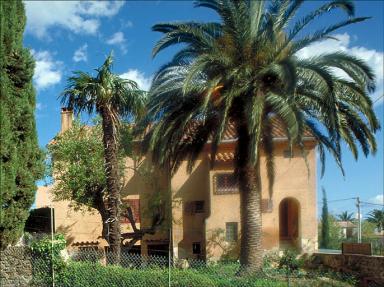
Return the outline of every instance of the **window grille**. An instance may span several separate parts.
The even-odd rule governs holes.
[[[235,176],[231,173],[219,173],[214,176],[214,193],[217,194],[227,194],[238,193],[238,187],[237,182]]]
[[[227,222],[226,225],[226,241],[229,242],[236,242],[238,239],[238,223],[236,222]]]
[[[78,247],[79,251],[83,252],[87,252],[98,251],[99,247],[98,249],[98,246],[80,246]]]

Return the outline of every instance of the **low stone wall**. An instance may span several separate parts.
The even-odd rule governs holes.
[[[29,283],[32,279],[32,269],[31,254],[28,248],[24,247],[10,247],[5,250],[0,252],[0,287],[24,287],[29,286]]]
[[[363,282],[368,282],[373,281],[377,283],[384,287],[384,256],[353,255],[341,254],[330,254],[316,253],[312,255],[314,257],[312,262],[323,265],[337,271],[354,273],[361,278]]]

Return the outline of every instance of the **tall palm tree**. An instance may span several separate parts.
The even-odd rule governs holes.
[[[112,263],[118,263],[120,259],[121,240],[120,231],[120,179],[118,167],[118,145],[117,141],[118,137],[118,129],[120,125],[121,117],[129,117],[131,120],[142,115],[145,104],[145,93],[139,89],[137,83],[131,80],[123,79],[111,72],[113,58],[111,53],[100,68],[96,69],[97,73],[95,77],[87,73],[79,71],[75,72],[73,76],[68,78],[68,85],[62,95],[62,103],[68,107],[74,109],[75,113],[87,112],[89,114],[98,113],[102,119],[103,140],[104,148],[105,168],[107,184],[107,196],[109,215],[109,241],[110,249],[113,255]]]
[[[337,218],[341,221],[350,222],[354,220],[353,213],[348,213],[348,211],[345,211],[337,215]]]
[[[367,220],[367,221],[372,223],[375,224],[379,232],[382,232],[380,231],[384,230],[384,210],[374,209],[374,210],[370,212],[368,217]]]
[[[207,141],[211,140],[211,164],[213,164],[218,147],[228,123],[234,123],[237,136],[237,145],[234,164],[240,192],[241,216],[241,244],[240,261],[247,271],[259,270],[262,262],[261,240],[262,236],[261,195],[261,150],[265,154],[270,196],[272,196],[274,177],[274,149],[272,131],[272,120],[278,119],[286,131],[290,148],[294,145],[303,148],[303,134],[306,129],[317,139],[321,162],[324,163],[326,149],[332,154],[342,169],[340,142],[345,141],[357,159],[358,153],[357,141],[366,155],[377,150],[374,133],[379,127],[368,93],[375,89],[374,74],[364,61],[343,52],[330,53],[302,60],[296,56],[298,51],[317,41],[330,38],[330,34],[339,28],[368,19],[354,17],[354,5],[349,1],[332,1],[323,5],[295,23],[290,23],[303,1],[274,0],[270,1],[234,0],[196,0],[195,5],[213,10],[219,16],[219,21],[206,23],[190,22],[163,23],[153,26],[153,30],[164,34],[154,47],[153,56],[171,45],[184,44],[169,63],[161,68],[155,76],[151,90],[147,116],[141,128],[148,127],[144,143],[145,148],[152,151],[154,161],[159,164],[169,164],[172,171],[176,170],[182,160],[188,160],[190,170]],[[320,16],[337,9],[344,11],[349,16],[346,20],[307,35],[302,30]],[[344,71],[349,77],[343,78],[333,73],[333,68]]]

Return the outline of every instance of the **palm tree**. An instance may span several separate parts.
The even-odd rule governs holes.
[[[340,142],[345,141],[357,159],[358,153],[357,141],[366,155],[377,150],[374,133],[379,127],[368,93],[375,89],[374,74],[364,61],[343,52],[330,53],[308,59],[301,59],[296,56],[297,52],[311,44],[330,37],[330,33],[344,26],[363,21],[368,18],[354,18],[354,5],[349,1],[330,1],[291,25],[291,20],[302,4],[302,0],[275,0],[271,1],[233,0],[196,0],[195,5],[213,10],[219,17],[219,22],[198,23],[191,22],[162,23],[153,26],[153,30],[164,34],[154,47],[153,52],[154,56],[167,47],[179,44],[184,44],[168,64],[162,67],[155,76],[151,90],[146,119],[142,122],[141,129],[148,127],[143,148],[152,151],[153,162],[169,166],[174,173],[183,159],[187,160],[189,171],[206,143],[210,140],[211,162],[213,166],[216,152],[228,123],[234,124],[237,136],[234,166],[240,192],[241,216],[241,244],[240,261],[246,271],[259,270],[262,262],[261,240],[262,236],[261,195],[261,162],[266,162],[270,196],[272,196],[274,177],[274,148],[272,134],[272,121],[278,119],[286,131],[290,148],[294,145],[303,148],[303,134],[305,130],[310,131],[318,142],[321,162],[324,164],[326,150],[331,153],[342,169]],[[307,35],[303,34],[303,29],[315,19],[335,9],[341,9],[347,13],[349,19]],[[344,71],[349,78],[339,77],[332,72],[334,68]],[[261,161],[262,149],[266,161]]]
[[[120,176],[118,168],[118,159],[117,155],[118,151],[118,130],[120,125],[121,117],[129,117],[131,120],[142,115],[145,104],[145,93],[139,89],[137,83],[131,80],[123,79],[111,72],[113,58],[111,53],[100,68],[96,69],[97,73],[95,77],[87,73],[79,71],[75,72],[73,76],[68,78],[68,85],[62,95],[62,103],[68,107],[73,109],[76,114],[83,112],[90,114],[97,113],[101,116],[102,122],[104,153],[106,178],[107,182],[107,198],[109,214],[109,242],[111,253],[113,254],[112,263],[118,263],[120,259],[121,240],[120,231]]]
[[[380,231],[384,230],[384,210],[374,209],[374,210],[370,212],[368,217],[367,220],[369,222],[375,224],[378,230],[378,232],[382,232]]]
[[[348,213],[348,211],[345,211],[343,212],[338,215],[337,216],[339,220],[339,221],[352,222],[354,220],[353,215],[353,213]]]

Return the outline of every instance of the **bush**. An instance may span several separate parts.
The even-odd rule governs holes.
[[[288,250],[284,250],[284,252],[279,261],[279,269],[280,269],[286,270],[286,272],[291,273],[296,271],[301,267],[303,266],[303,262],[298,257],[298,253],[292,250],[286,249]]]
[[[168,269],[164,268],[158,268],[139,270],[141,269],[129,269],[118,266],[103,266],[99,263],[79,262],[70,262],[61,272],[57,274],[56,286],[63,287],[120,287],[124,286],[137,287],[155,286],[158,287],[168,287],[169,277]],[[217,269],[203,268],[182,270],[173,268],[171,271],[171,287],[198,287],[202,286],[209,287],[242,287],[246,286],[255,287],[259,287],[286,286],[284,282],[272,279],[253,277],[235,277],[236,268],[225,268],[224,274],[220,274],[220,269],[217,265]],[[39,285],[41,286],[49,286],[48,285]]]
[[[121,287],[125,286],[136,287],[168,287],[170,278],[172,287],[287,287],[287,271],[282,267],[282,269],[274,268],[249,276],[244,276],[240,277],[236,275],[239,270],[239,264],[234,263],[226,264],[221,263],[211,264],[207,263],[185,269],[172,268],[169,273],[168,267],[163,267],[147,265],[141,265],[132,269],[114,265],[109,265],[105,266],[98,262],[70,261],[59,266],[55,264],[55,285],[58,287]],[[304,272],[300,269],[290,274],[290,280],[293,286],[312,286],[316,287],[327,286],[341,287],[354,286],[349,282],[343,278],[339,278],[334,274],[330,274],[317,272]],[[39,287],[52,286],[52,281],[51,272],[47,272],[51,267],[52,262],[43,258],[39,258],[35,263],[34,267],[38,272],[34,272],[34,285]],[[296,262],[296,258],[293,254],[288,252],[274,264],[278,264],[281,260],[281,266],[291,266],[289,268],[293,269],[300,264]]]
[[[65,270],[66,266],[60,254],[60,253],[66,246],[66,242],[64,236],[61,234],[55,234],[53,242],[50,235],[46,235],[39,239],[32,240],[30,246],[33,257],[33,269],[32,267],[33,277],[32,286],[52,286],[52,270],[55,270],[59,275],[61,271]]]

